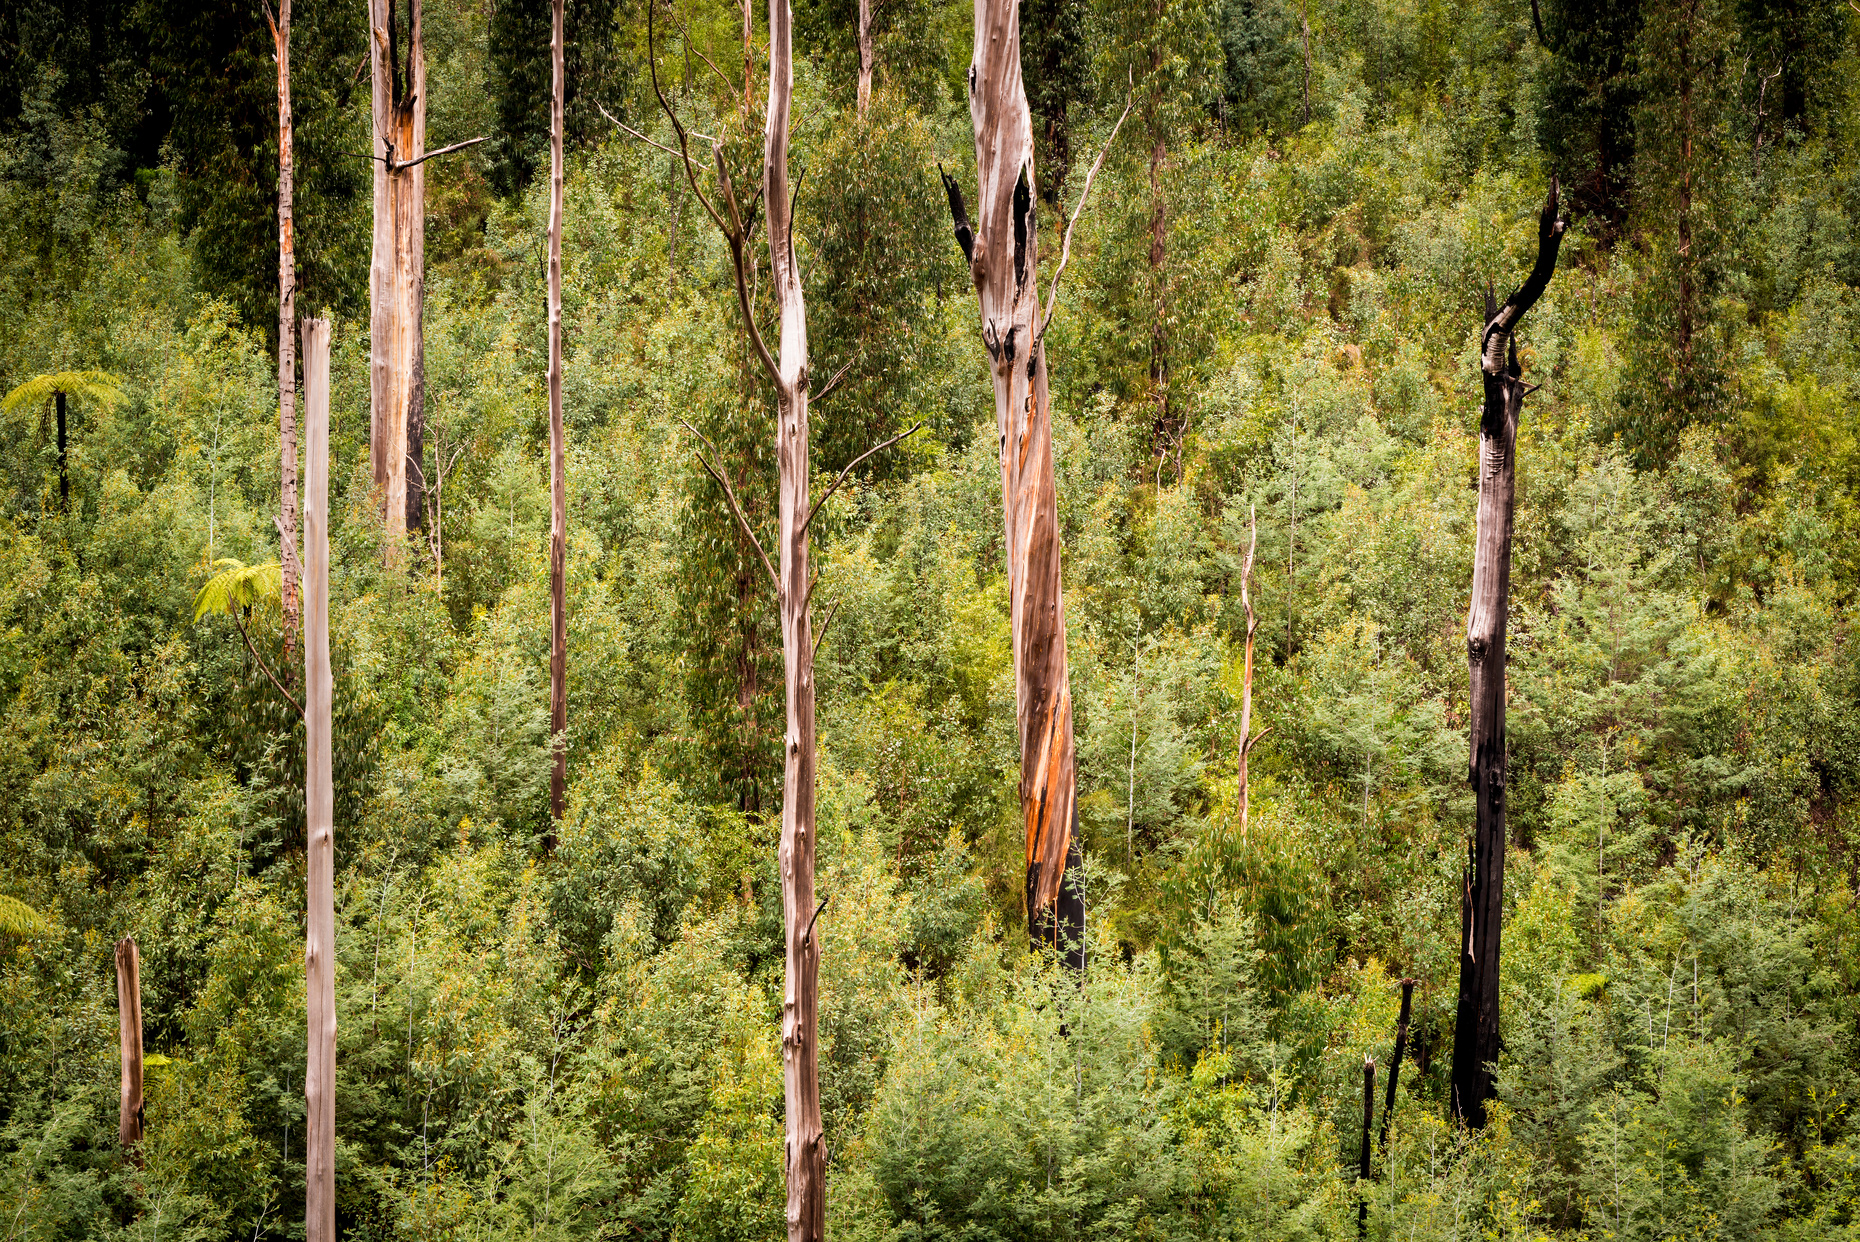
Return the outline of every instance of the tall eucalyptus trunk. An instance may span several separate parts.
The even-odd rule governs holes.
[[[973,56],[967,79],[978,171],[977,213],[971,227],[956,182],[946,179],[958,241],[963,247],[978,300],[983,343],[988,350],[999,441],[1021,768],[1019,796],[1026,842],[1025,898],[1031,936],[1049,943],[1083,934],[1059,903],[1076,821],[1076,764],[1069,685],[1048,383],[1038,279],[1036,187],[1032,126],[1021,70],[1018,0],[975,0]]]
[[[298,553],[297,442],[296,393],[294,219],[294,143],[290,75],[291,0],[281,0],[273,32],[278,81],[279,153],[278,209],[279,269],[278,368],[280,449],[280,509],[276,521],[280,542],[282,628],[284,653],[281,667],[289,677],[294,661],[300,615],[301,568]]]

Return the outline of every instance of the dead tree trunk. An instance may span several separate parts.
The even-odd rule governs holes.
[[[278,191],[279,269],[278,367],[281,486],[279,514],[276,521],[280,542],[282,628],[284,652],[281,668],[288,674],[293,665],[300,615],[301,568],[298,555],[296,375],[294,294],[295,284],[293,201],[294,192],[293,135],[290,83],[291,0],[280,0],[277,18],[272,27],[278,76],[279,124],[279,174]]]
[[[1373,1059],[1366,1057],[1363,1066],[1363,1108],[1357,1189],[1359,1198],[1358,1229],[1359,1239],[1367,1236],[1368,1183],[1371,1169],[1371,1132],[1373,1120],[1375,1078],[1375,1065]]]
[[[397,545],[411,522],[418,524],[418,500],[408,494],[410,451],[423,426],[424,165],[426,94],[420,0],[410,0],[408,30],[401,31],[394,0],[370,0],[374,182],[373,248],[370,276],[371,318],[371,464],[391,547]]]
[[[546,845],[553,849],[556,829],[565,814],[566,754],[566,626],[565,599],[566,519],[565,451],[562,402],[561,261],[564,179],[564,0],[553,0],[551,55],[552,72],[550,201],[548,231],[548,379],[551,475],[550,603],[551,607],[550,703],[554,758],[551,779],[551,829]]]
[[[1383,1113],[1377,1144],[1384,1152],[1385,1169],[1387,1162],[1387,1146],[1390,1121],[1395,1104],[1399,1071],[1404,1053],[1410,1021],[1412,996],[1416,980],[1405,977],[1401,982],[1402,996],[1396,1035],[1389,1064]]]
[[[688,184],[728,244],[740,310],[751,349],[776,388],[779,552],[772,563],[746,516],[723,461],[699,460],[723,490],[730,510],[776,588],[783,645],[786,709],[785,754],[779,863],[784,914],[785,968],[782,1013],[787,1237],[790,1242],[818,1242],[825,1237],[825,1155],[820,1108],[817,1031],[819,943],[814,928],[825,903],[815,904],[816,734],[808,529],[814,514],[860,461],[904,437],[897,436],[855,459],[816,502],[810,499],[808,337],[803,287],[793,240],[793,201],[787,167],[793,85],[792,20],[788,0],[769,0],[769,90],[764,136],[762,202],[779,334],[776,352],[771,353],[755,320],[751,283],[755,262],[751,242],[721,144],[713,140],[712,157],[719,190],[716,202],[700,188],[688,147],[689,136],[652,73],[655,92],[677,135]],[[648,64],[656,67],[651,50],[651,13],[648,8]]]
[[[59,479],[60,507],[62,513],[69,513],[67,394],[60,388],[54,394],[57,463]]]
[[[1542,293],[1552,275],[1565,224],[1558,216],[1558,190],[1554,178],[1539,218],[1539,251],[1530,277],[1500,308],[1488,288],[1481,360],[1483,380],[1475,562],[1467,629],[1471,711],[1469,779],[1475,791],[1476,820],[1464,890],[1458,1003],[1452,1069],[1452,1110],[1468,1126],[1482,1128],[1495,1087],[1491,1067],[1499,1058],[1499,967],[1505,845],[1506,735],[1505,731],[1506,641],[1510,549],[1515,491],[1515,441],[1522,400],[1527,392],[1516,355],[1515,333],[1521,320]]]
[[[1047,373],[1042,336],[1045,324],[1037,288],[1038,253],[1032,125],[1021,72],[1018,0],[974,0],[974,54],[967,81],[978,166],[977,215],[972,229],[955,182],[945,178],[958,239],[969,261],[991,368],[999,439],[1021,766],[1019,794],[1026,839],[1026,905],[1030,933],[1037,941],[1079,936],[1083,931],[1041,916],[1058,898],[1073,835],[1076,768],[1067,658]]]
[[[133,937],[125,937],[115,945],[116,978],[119,1007],[119,1044],[121,1064],[121,1081],[119,1119],[119,1139],[123,1147],[133,1149],[144,1138],[144,1093],[143,1036],[139,978],[139,950]]]
[[[874,38],[872,27],[877,5],[873,0],[858,0],[857,23],[858,74],[856,100],[856,116],[863,123],[869,110],[875,63]]]
[[[304,645],[305,666],[307,899],[306,942],[307,1059],[304,1085],[306,1105],[306,1242],[335,1242],[334,1163],[334,1118],[336,1019],[334,995],[332,688],[328,627],[328,412],[330,328],[327,320],[310,319],[303,323],[306,433]]]

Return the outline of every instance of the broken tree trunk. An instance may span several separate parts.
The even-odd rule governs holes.
[[[1389,1064],[1383,1113],[1377,1145],[1383,1149],[1386,1168],[1389,1127],[1396,1098],[1398,1076],[1404,1053],[1411,1016],[1411,1000],[1416,981],[1411,978],[1405,978],[1401,980],[1402,994],[1396,1035]]]
[[[294,289],[295,285],[293,202],[294,189],[293,138],[290,81],[291,0],[280,0],[277,18],[272,28],[278,77],[279,125],[279,171],[278,196],[279,262],[278,373],[281,483],[280,508],[276,523],[280,539],[282,629],[284,653],[281,666],[287,677],[293,665],[300,615],[301,569],[298,554],[296,378]]]
[[[1018,0],[974,0],[974,53],[967,83],[978,166],[977,212],[972,229],[955,182],[945,178],[956,229],[978,298],[983,341],[990,357],[999,440],[1021,767],[1019,794],[1026,839],[1025,907],[1034,940],[1054,942],[1083,933],[1043,914],[1058,898],[1073,838],[1076,767],[1068,673],[1047,371],[1042,336],[1044,325],[1038,289],[1034,159],[1031,120],[1021,72]]]
[[[1505,731],[1506,641],[1510,549],[1515,491],[1515,442],[1522,400],[1527,391],[1517,359],[1515,333],[1521,320],[1549,283],[1566,223],[1558,218],[1558,188],[1554,177],[1539,218],[1539,248],[1534,268],[1524,284],[1498,308],[1488,288],[1481,361],[1483,383],[1475,560],[1467,629],[1471,712],[1469,778],[1475,792],[1476,818],[1464,888],[1459,988],[1451,1078],[1453,1115],[1472,1128],[1482,1128],[1495,1087],[1491,1067],[1499,1057],[1499,968],[1505,846],[1506,735]]]
[[[566,516],[565,451],[562,402],[561,259],[564,180],[564,0],[553,0],[551,49],[552,81],[550,145],[551,153],[550,196],[548,231],[548,380],[551,480],[550,592],[551,612],[550,697],[554,758],[551,777],[551,829],[545,845],[551,850],[565,810],[566,758],[566,637],[565,602]]]
[[[373,248],[370,275],[371,321],[371,453],[374,479],[391,549],[398,546],[407,529],[420,523],[423,419],[424,155],[427,103],[420,0],[409,0],[408,31],[400,31],[394,0],[370,0],[374,182]]]
[[[304,658],[305,664],[307,901],[306,944],[307,1059],[304,1086],[306,1105],[306,1242],[335,1242],[334,1163],[334,1116],[336,1021],[334,996],[333,839],[332,683],[328,625],[328,409],[330,327],[327,320],[311,319],[303,323],[305,390],[306,472],[304,502]]]
[[[875,64],[874,38],[872,28],[876,5],[874,0],[858,0],[857,27],[858,74],[856,96],[856,116],[861,122],[865,119],[869,109]]]
[[[139,978],[139,949],[133,937],[125,937],[115,945],[116,978],[119,1007],[119,1043],[121,1066],[119,1122],[119,1139],[124,1148],[133,1148],[142,1141],[144,1134],[144,1093],[143,1038]]]

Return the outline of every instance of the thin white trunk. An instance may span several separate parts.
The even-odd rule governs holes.
[[[564,183],[564,0],[553,0],[551,54],[552,73],[550,199],[548,233],[548,378],[551,476],[550,594],[551,608],[550,702],[552,735],[555,747],[551,779],[551,812],[553,824],[558,826],[565,812],[566,756],[566,634],[565,600],[566,516],[565,451],[562,398],[561,263]],[[547,845],[553,848],[555,830],[552,826]]]

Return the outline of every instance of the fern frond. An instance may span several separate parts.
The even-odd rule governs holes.
[[[53,931],[53,925],[46,917],[17,899],[0,894],[0,935],[28,938],[46,935]]]
[[[222,558],[214,562],[213,568],[218,571],[203,586],[196,597],[194,618],[196,622],[209,613],[220,612],[231,615],[246,607],[269,605],[280,601],[282,592],[282,567],[276,560],[248,567],[234,558]]]
[[[96,403],[109,410],[127,400],[118,377],[101,370],[84,370],[41,374],[14,388],[0,403],[0,410],[10,413],[22,407],[28,407],[44,401],[59,392]]]

